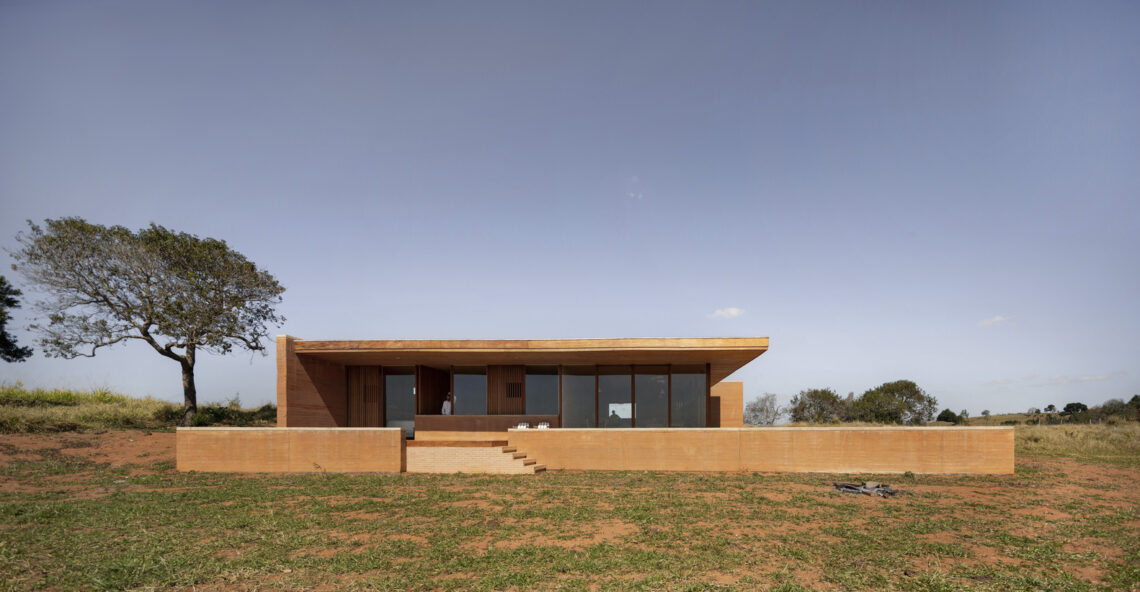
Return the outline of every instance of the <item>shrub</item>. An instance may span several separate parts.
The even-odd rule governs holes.
[[[200,406],[193,420],[193,426],[227,425],[236,426],[269,425],[277,424],[277,407],[271,403],[255,409],[243,409],[231,402],[230,404],[209,404]]]
[[[919,425],[930,422],[934,417],[938,400],[924,391],[911,380],[900,380],[883,384],[864,393],[854,403],[858,419],[871,422]]]
[[[853,402],[854,415],[858,420],[877,423],[900,424],[904,422],[904,417],[907,413],[907,405],[906,401],[892,393],[877,388],[866,392]]]
[[[792,398],[788,411],[793,422],[827,423],[839,420],[841,402],[837,393],[831,389],[808,389],[800,392]]]
[[[948,408],[940,412],[935,421],[951,423],[956,425],[961,422],[961,417],[953,412]]]
[[[1073,402],[1065,405],[1063,409],[1064,412],[1071,415],[1076,415],[1084,412],[1088,410],[1087,405],[1077,402]]]
[[[1117,415],[1125,416],[1130,415],[1131,409],[1122,399],[1114,398],[1107,401],[1100,406],[1102,414],[1107,417]]]

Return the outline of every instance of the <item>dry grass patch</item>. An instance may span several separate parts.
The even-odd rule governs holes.
[[[1118,424],[1077,425],[1073,424],[1026,426],[1017,426],[1015,430],[1016,454],[1021,455],[1067,456],[1094,460],[1102,460],[1130,466],[1140,465],[1140,422],[1126,422]]]
[[[181,416],[182,407],[169,402],[147,398],[134,398],[104,389],[81,391],[61,389],[26,389],[20,384],[2,383],[0,387],[0,433],[45,433],[123,429],[172,429]],[[205,403],[200,405],[194,421],[196,425],[276,425],[276,408],[272,404],[253,409],[244,409],[236,398],[226,403]]]

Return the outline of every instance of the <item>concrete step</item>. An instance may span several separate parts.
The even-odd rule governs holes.
[[[523,459],[527,457],[527,454],[522,452],[514,452],[512,455],[514,459]]]
[[[544,465],[535,465],[534,464],[533,469],[535,473],[545,472],[546,470],[546,466]]]
[[[522,459],[522,462],[524,466],[534,465],[537,463],[536,459]]]
[[[517,451],[517,447],[513,446],[505,446],[503,447],[502,448],[502,452],[505,453],[510,453],[515,452]]]

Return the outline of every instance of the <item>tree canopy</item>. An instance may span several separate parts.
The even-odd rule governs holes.
[[[957,414],[956,414],[948,408],[943,410],[937,417],[936,420],[940,422],[948,422],[956,425],[961,423],[962,418]]]
[[[17,344],[16,339],[7,332],[7,323],[10,318],[8,310],[21,307],[18,298],[23,293],[11,285],[4,276],[0,276],[0,358],[7,362],[22,362],[32,355],[32,350],[27,347],[22,347]]]
[[[1063,409],[1064,413],[1072,415],[1088,411],[1088,406],[1082,403],[1078,402],[1072,402],[1065,405]]]
[[[807,389],[792,397],[788,412],[793,422],[826,423],[838,420],[840,416],[842,403],[837,393],[831,389]]]
[[[879,389],[873,389],[867,391],[853,402],[854,418],[859,421],[877,423],[902,424],[907,410],[907,402],[893,393]]]
[[[226,354],[236,347],[257,351],[265,350],[261,341],[268,336],[268,325],[278,325],[285,320],[274,311],[284,290],[274,277],[219,240],[178,232],[153,224],[136,232],[121,226],[106,227],[77,218],[46,219],[43,227],[29,221],[29,230],[17,236],[22,248],[14,254],[15,268],[48,296],[36,306],[49,322],[31,326],[41,335],[40,343],[48,357],[93,357],[98,349],[130,340],[142,340],[161,355],[181,364],[185,405],[183,423],[189,422],[197,408],[194,367],[198,350]]]
[[[918,425],[930,422],[933,418],[937,405],[937,399],[929,395],[910,380],[900,380],[886,383],[865,392],[855,403],[860,419],[873,422]]]

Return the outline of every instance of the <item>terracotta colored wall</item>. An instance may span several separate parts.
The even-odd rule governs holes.
[[[710,392],[712,400],[709,427],[743,427],[743,383],[738,381],[723,381],[712,386]]]
[[[405,459],[404,440],[399,428],[178,428],[176,436],[176,468],[181,471],[232,472],[399,472],[403,470]]]
[[[277,339],[277,381],[278,427],[335,427],[348,425],[347,408],[346,373],[344,365],[296,355],[293,350],[294,337],[281,335]]]
[[[1014,469],[1014,432],[1012,428],[955,428],[859,427],[776,428],[663,429],[597,429],[509,430],[509,444],[551,469],[610,470],[830,472],[933,473],[1010,474]]]

